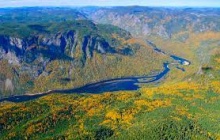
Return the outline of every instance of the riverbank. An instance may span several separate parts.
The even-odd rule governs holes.
[[[73,93],[81,94],[82,93],[87,93],[100,94],[106,92],[111,92],[127,90],[131,91],[134,90],[138,90],[140,87],[137,85],[139,84],[156,82],[157,81],[164,77],[170,70],[168,66],[170,64],[168,63],[164,63],[164,70],[158,74],[157,75],[145,76],[138,76],[113,79],[102,81],[95,83],[91,83],[78,88],[68,89],[60,89],[50,90],[46,92],[35,94],[27,94],[18,96],[14,96],[6,98],[1,99],[0,102],[6,101],[13,102],[20,102],[29,101],[49,94],[56,93],[68,94]],[[146,78],[152,78],[148,81],[141,81]]]
[[[56,93],[68,94],[75,93],[80,94],[85,93],[100,94],[106,92],[124,91],[122,90],[130,91],[137,90],[140,88],[138,84],[148,83],[152,83],[158,81],[167,75],[170,70],[169,65],[171,63],[165,63],[163,64],[164,70],[158,74],[154,75],[146,76],[138,76],[126,77],[122,78],[110,79],[94,83],[90,83],[85,85],[81,87],[70,89],[59,89],[49,90],[46,92],[39,93],[35,94],[27,94],[18,96],[14,96],[6,98],[0,99],[0,102],[6,101],[13,102],[21,102],[28,101],[44,96],[49,94]],[[165,55],[167,55],[173,59],[173,60],[178,62],[178,64],[183,65],[189,65],[192,63],[191,62],[183,58],[167,53],[162,50],[159,49],[156,45],[149,41],[147,41],[148,44],[153,47],[154,50]],[[151,78],[150,80],[142,80],[144,79],[148,79]]]

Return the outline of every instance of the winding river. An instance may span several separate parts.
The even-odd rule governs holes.
[[[160,80],[167,75],[170,70],[169,65],[171,63],[164,63],[163,66],[164,67],[163,71],[155,75],[149,76],[138,76],[119,78],[106,80],[94,83],[87,84],[81,87],[77,88],[70,89],[56,90],[50,90],[47,92],[36,94],[23,95],[17,96],[13,96],[6,98],[0,99],[0,102],[6,101],[15,102],[20,102],[29,101],[49,94],[56,93],[61,93],[65,94],[78,93],[76,94],[85,93],[89,93],[98,94],[106,92],[122,91],[125,90],[130,91],[140,89],[139,84],[156,82],[156,81]],[[184,65],[190,65],[190,61],[187,60],[183,58],[173,55],[169,55],[172,59],[178,62],[179,64]],[[167,53],[161,50],[155,45],[151,42],[147,41],[148,44],[153,47],[156,52],[168,55]],[[176,68],[178,68],[184,71],[185,70],[178,67]]]

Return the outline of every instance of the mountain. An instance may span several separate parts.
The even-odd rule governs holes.
[[[190,79],[194,75],[200,73],[202,66],[209,66],[211,63],[212,52],[217,50],[219,42],[219,14],[220,10],[216,8],[159,8],[132,6],[130,7],[88,7],[68,8],[36,7],[24,8],[0,9],[1,20],[0,31],[0,40],[1,78],[1,96],[6,96],[10,94],[23,94],[29,92],[34,93],[55,89],[71,88],[81,86],[88,83],[113,78],[138,75],[146,75],[153,71],[162,71],[162,63],[167,61],[167,56],[154,51],[151,45],[147,44],[146,40],[154,43],[158,48],[175,55],[180,56],[193,61],[192,65],[188,67],[186,73],[179,74],[178,70],[168,77],[171,79],[181,80],[186,78]],[[7,71],[2,69],[7,67]]]
[[[0,25],[0,50],[1,68],[0,72],[1,76],[1,96],[4,96],[18,94],[23,94],[29,92],[40,92],[54,89],[71,88],[83,85],[89,82],[119,77],[135,75],[143,75],[152,71],[162,68],[162,61],[163,56],[154,52],[153,49],[145,44],[135,41],[129,32],[111,25],[107,25],[95,24],[88,20],[73,20],[64,22],[60,21],[56,22],[49,21],[47,22],[37,21],[36,23],[27,21],[11,22],[6,21]],[[154,67],[146,70],[146,66],[152,65],[150,58],[155,58],[155,63],[159,63]],[[143,58],[146,63],[142,65],[136,62]],[[134,67],[139,66],[139,71]],[[3,70],[7,67],[8,70]],[[125,70],[130,69],[129,72]]]
[[[171,38],[176,34],[185,32],[187,33],[191,32],[196,33],[211,31],[215,31],[216,32],[220,31],[219,17],[220,15],[220,9],[216,8],[203,9],[201,8],[160,8],[146,7],[133,6],[129,7],[119,7],[97,8],[81,8],[81,12],[86,14],[88,18],[93,20],[96,22],[104,24],[111,24],[122,28],[130,32],[135,36],[144,37],[153,36],[159,36],[165,38]],[[184,36],[187,37],[187,35]]]
[[[81,48],[80,51],[82,63],[85,63],[86,59],[92,57],[95,51],[102,54],[106,53],[110,53],[127,54],[132,53],[132,50],[128,48],[118,48],[119,42],[113,40],[109,41],[112,34],[116,34],[127,39],[131,38],[131,35],[127,32],[113,26],[105,27],[101,25],[96,25],[89,21],[77,21],[73,22],[67,22],[44,24],[16,24],[6,27],[2,24],[0,35],[0,43],[2,47],[2,54],[11,54],[17,58],[10,57],[9,59],[16,59],[17,61],[11,61],[12,63],[27,62],[32,62],[37,59],[40,55],[44,55],[50,59],[54,59],[58,58],[63,59],[71,59],[75,58],[74,54],[78,44]],[[104,28],[108,28],[109,34],[104,33]],[[9,31],[15,27],[17,28],[13,31]],[[28,56],[29,54],[33,54],[33,56]]]
[[[86,7],[79,9],[80,12],[85,14],[87,18],[92,20],[97,23],[107,24],[111,24],[119,27],[130,32],[135,37],[149,40],[155,44],[156,44],[158,48],[179,56],[181,56],[189,60],[193,61],[191,66],[187,73],[190,75],[183,77],[191,77],[196,74],[200,73],[202,66],[211,66],[211,59],[214,52],[215,54],[219,47],[220,38],[219,40],[220,34],[220,8],[187,8],[157,7],[151,7],[131,6],[129,7]],[[171,79],[182,79],[181,75],[174,74]]]
[[[87,19],[84,14],[79,12],[75,9],[71,8],[66,8],[58,7],[54,8],[50,7],[24,7],[20,8],[1,8],[0,11],[0,18],[1,16],[0,22],[27,22],[25,21],[32,22],[40,21],[43,22],[55,21],[59,21],[78,20],[83,20]]]
[[[152,7],[133,6],[123,7],[93,7],[77,7],[73,8],[51,7],[36,7],[0,9],[1,22],[3,23],[8,21],[11,22],[33,22],[37,21],[46,22],[55,21],[59,22],[71,20],[92,20],[97,23],[107,24],[111,24],[119,27],[127,31],[131,32],[132,35],[140,37],[147,37],[152,35],[159,36],[165,38],[172,38],[174,35],[185,32],[190,33],[190,32],[197,33],[212,31],[218,32],[220,29],[219,21],[220,9],[218,8],[182,8],[156,7],[158,8]]]

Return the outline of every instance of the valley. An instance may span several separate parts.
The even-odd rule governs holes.
[[[86,7],[36,7],[0,8],[0,140],[23,139],[57,139],[62,140],[66,139],[83,140],[91,139],[98,140],[122,140],[127,139],[148,140],[169,139],[186,140],[190,139],[201,140],[220,140],[219,110],[220,90],[220,46],[220,8],[160,7],[130,6],[100,7],[88,6]]]
[[[62,93],[66,94],[75,93],[79,94],[82,93],[89,93],[98,94],[106,92],[124,91],[128,91],[137,90],[140,88],[137,84],[143,84],[155,82],[165,77],[168,73],[170,71],[169,66],[170,64],[175,65],[179,65],[177,64],[184,65],[190,65],[190,63],[188,60],[178,57],[174,55],[167,54],[167,53],[157,48],[156,45],[151,42],[147,42],[152,46],[155,51],[164,54],[168,55],[171,58],[177,62],[172,63],[168,62],[163,64],[164,70],[158,74],[157,75],[145,76],[141,76],[127,77],[115,79],[111,79],[90,84],[85,84],[87,85],[78,88],[68,89],[51,89],[46,92],[41,93],[27,94],[20,96],[14,96],[6,98],[1,99],[0,102],[6,101],[13,102],[20,102],[29,101],[49,94],[56,93]],[[185,71],[184,68],[181,68],[177,66],[176,68],[178,68],[183,71]]]

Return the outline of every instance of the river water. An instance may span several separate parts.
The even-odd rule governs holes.
[[[119,78],[115,79],[111,79],[94,83],[91,83],[78,88],[69,89],[57,90],[51,90],[47,92],[39,94],[33,95],[26,95],[14,96],[6,98],[0,99],[0,102],[6,101],[15,102],[20,102],[29,101],[49,94],[58,93],[68,94],[75,93],[79,94],[83,93],[87,93],[100,94],[106,92],[122,91],[124,90],[129,91],[136,90],[140,88],[139,84],[148,83],[152,83],[160,80],[166,76],[169,72],[170,71],[169,64],[170,63],[165,63],[163,64],[164,70],[159,73],[155,75],[147,76],[136,76]],[[169,55],[169,56],[180,64],[183,65],[190,65],[190,61],[187,60],[183,58],[173,55]],[[161,50],[155,45],[151,42],[148,42],[149,45],[153,47],[155,51],[159,53],[168,54],[167,53]],[[185,71],[184,69],[181,70]]]

